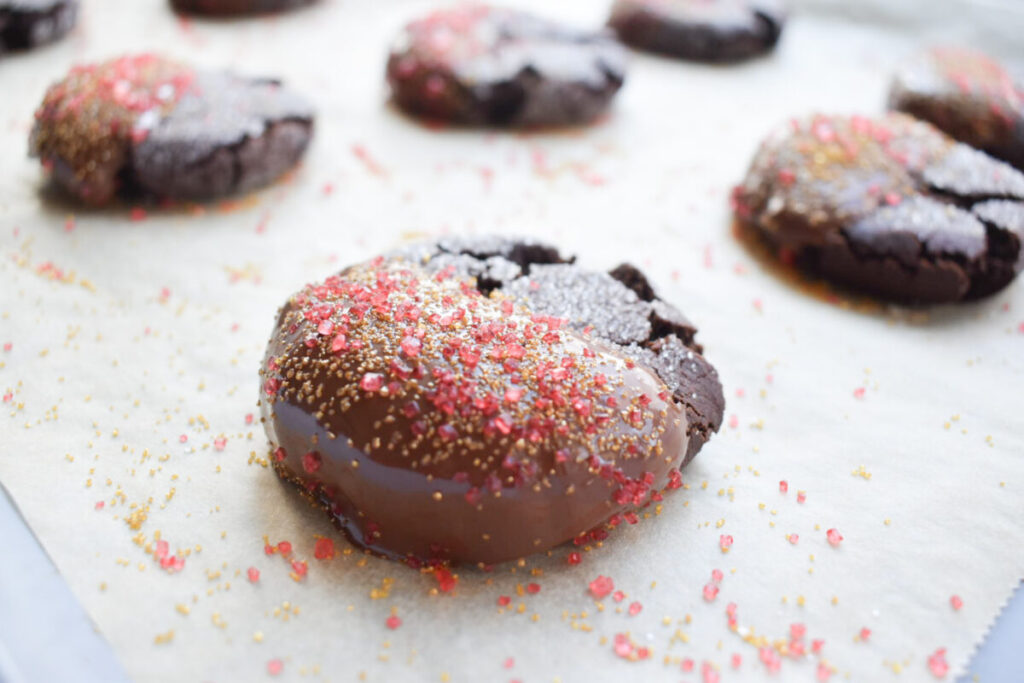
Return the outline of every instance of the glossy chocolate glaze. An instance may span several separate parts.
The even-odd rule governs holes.
[[[651,368],[638,363],[617,345],[530,306],[528,301],[496,290],[485,296],[453,263],[437,268],[444,259],[419,260],[408,253],[347,269],[324,284],[306,287],[283,307],[264,362],[261,407],[277,471],[323,504],[355,543],[382,554],[415,562],[450,561],[489,564],[541,552],[599,526],[613,515],[645,505],[663,489],[679,486],[678,467],[686,460],[692,433],[701,444],[707,435],[689,429],[688,409]],[[711,391],[721,403],[721,389],[712,371]],[[718,429],[720,409],[704,427]]]
[[[987,295],[1007,285],[1019,269],[1020,217],[1024,211],[1024,176],[1011,167],[952,140],[928,124],[898,113],[879,118],[817,116],[783,125],[762,144],[734,198],[737,218],[779,250],[782,257],[839,282],[885,298],[915,303],[953,301]],[[981,209],[987,200],[1001,200],[1000,220],[994,220],[994,211]]]
[[[625,78],[625,51],[608,33],[579,30],[523,12],[484,5],[471,5],[452,9],[439,10],[408,24],[392,48],[387,65],[387,77],[396,103],[410,113],[429,118],[471,125],[554,126],[588,122],[604,112]]]

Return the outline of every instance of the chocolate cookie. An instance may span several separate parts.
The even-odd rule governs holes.
[[[283,11],[311,4],[316,0],[170,0],[171,4],[176,11],[187,13],[221,16],[248,14],[259,14]]]
[[[602,32],[581,31],[519,11],[476,5],[457,9],[442,10],[407,25],[391,51],[387,66],[387,77],[395,102],[408,113],[432,119],[464,124],[535,127],[586,123],[605,111],[622,84],[625,73],[625,51],[614,39]]]
[[[982,53],[962,48],[936,47],[915,56],[896,73],[889,93],[889,107],[928,121],[954,138],[1024,170],[1024,96],[1020,87],[1002,65]]]
[[[0,54],[12,50],[28,49],[57,40],[70,31],[76,21],[78,9],[78,0],[0,0]]]
[[[609,22],[622,41],[638,49],[691,60],[713,62],[734,62],[748,59],[771,50],[779,39],[786,16],[785,0],[615,0]]]
[[[312,109],[305,99],[271,79],[245,78],[228,73],[197,70],[148,54],[124,57],[100,64],[74,67],[65,79],[49,88],[37,113],[29,151],[51,170],[54,181],[90,205],[108,202],[118,191],[128,195],[141,193],[169,199],[207,200],[267,185],[297,163],[310,140],[313,123]]]
[[[495,563],[547,550],[661,497],[660,491],[680,486],[680,470],[720,426],[725,401],[716,371],[701,355],[694,328],[678,310],[656,297],[643,274],[627,264],[609,273],[586,270],[544,244],[498,238],[452,239],[410,248],[347,269],[294,295],[280,311],[262,369],[261,409],[277,473],[311,495],[358,546],[416,564],[449,561]]]
[[[741,225],[753,230],[778,251],[781,258],[838,283],[881,297],[906,303],[936,303],[972,299],[992,294],[1010,283],[1024,264],[1024,176],[1013,168],[963,144],[957,143],[930,125],[902,114],[892,114],[879,118],[817,116],[785,125],[762,144],[742,185],[734,193],[736,216]]]

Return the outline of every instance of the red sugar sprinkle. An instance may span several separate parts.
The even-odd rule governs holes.
[[[498,607],[504,607],[508,606],[511,602],[511,597],[509,596],[503,595],[498,597],[497,602]]]
[[[838,547],[843,540],[843,536],[834,528],[829,528],[826,533],[827,539],[830,544],[835,547]]]
[[[570,552],[568,556],[567,560],[570,565],[577,565],[581,563],[582,559],[581,554],[577,552]]]
[[[733,414],[729,417],[728,426],[733,429],[738,428],[739,424],[739,419],[737,415]]]
[[[720,535],[720,548],[723,553],[728,552],[729,548],[733,545],[734,541],[733,537],[730,535]]]
[[[798,543],[799,538],[798,534],[792,533],[787,536],[787,540],[792,544],[794,545]]]
[[[779,491],[782,493],[787,493],[788,491],[788,482],[785,480],[781,480],[779,483]]]
[[[858,399],[864,399],[866,392],[866,387],[857,387],[853,392],[853,396]]]
[[[267,670],[269,675],[275,676],[281,673],[283,669],[283,664],[280,659],[270,659],[267,664]]]
[[[628,639],[624,634],[616,634],[614,642],[614,651],[617,656],[624,658],[628,657],[632,654],[633,646]]]
[[[402,620],[396,615],[391,615],[386,619],[385,624],[389,630],[395,630],[399,628],[402,624]]]
[[[376,373],[365,373],[360,382],[360,386],[364,391],[371,392],[378,391],[383,386],[384,380],[383,375]]]
[[[963,605],[963,600],[957,595],[953,595],[950,599],[950,604],[954,610],[960,610]]]
[[[602,599],[611,593],[614,589],[614,584],[611,578],[600,575],[589,583],[589,592],[597,599]]]
[[[811,650],[816,654],[820,652],[824,645],[824,640],[820,639],[815,639],[811,641]]]
[[[220,437],[214,440],[214,448],[219,451],[223,451],[227,443],[227,439],[223,437]]]
[[[806,493],[803,491],[798,491],[797,497],[797,501],[799,504],[803,504],[806,500]]]
[[[718,594],[720,589],[715,583],[709,583],[704,586],[703,591],[703,597],[705,601],[710,602],[714,601]]]
[[[712,571],[712,579],[714,583],[719,583],[723,580],[724,576],[723,572],[717,568]]]
[[[146,219],[147,215],[146,211],[140,207],[133,207],[130,212],[130,220],[135,221],[142,221]]]
[[[278,551],[283,554],[289,554],[292,550],[292,546],[290,542],[286,541],[282,541],[278,543],[277,548]]]
[[[629,605],[628,612],[630,616],[634,616],[638,614],[642,611],[642,604],[639,602],[634,602]]]
[[[898,194],[894,192],[890,192],[885,195],[884,200],[888,204],[892,206],[899,205],[902,201],[902,197]]]
[[[269,544],[265,544],[264,550],[266,555],[272,555],[276,552],[276,548],[273,546]]]
[[[742,658],[740,654],[736,653],[731,656],[731,663],[732,667],[737,669],[741,666]]]
[[[179,442],[182,443],[186,443],[188,439],[188,436],[182,433],[179,437]]]
[[[3,396],[2,398],[3,402],[7,403],[11,401],[13,397],[13,393],[11,391],[7,391]]]
[[[315,450],[302,455],[302,464],[303,468],[306,472],[311,474],[320,469],[322,463],[321,456]]]
[[[96,510],[100,510],[104,508],[105,504],[105,502],[103,501],[99,501],[95,503],[95,508]]]
[[[719,683],[720,677],[718,673],[710,662],[706,661],[702,663],[702,674],[704,683]]]
[[[514,667],[515,661],[513,657],[509,657],[504,660],[503,665],[504,669],[511,669]]]
[[[927,661],[928,667],[932,674],[937,678],[944,678],[948,672],[949,668],[948,664],[945,658],[946,648],[938,648],[933,654],[929,656]]]
[[[832,670],[823,662],[819,662],[817,667],[816,676],[817,680],[821,683],[826,683],[832,674]]]
[[[319,560],[332,559],[336,553],[333,540],[329,538],[321,538],[316,541],[314,549],[314,557]]]
[[[308,571],[308,565],[305,561],[293,560],[291,564],[293,570],[300,578],[305,576]]]
[[[13,346],[12,342],[7,342],[3,344],[3,351],[8,352],[12,350]],[[1024,327],[1024,324],[1022,324],[1022,327]]]
[[[440,567],[434,570],[434,575],[438,583],[439,590],[446,593],[451,591],[457,586],[457,578],[448,570],[442,567]]]
[[[625,593],[620,590],[616,590],[612,595],[613,600],[616,602],[621,602],[625,597]]]
[[[859,635],[860,640],[865,641],[869,640],[871,634],[871,630],[865,627],[860,630]]]
[[[245,417],[245,423],[248,425],[253,423],[254,417],[252,413],[248,413]]]
[[[259,570],[254,567],[250,567],[247,571],[247,577],[250,582],[255,583],[259,581],[260,575]]]
[[[535,583],[531,583],[526,586],[527,592],[531,594],[536,594],[540,592],[541,588],[540,584]]]

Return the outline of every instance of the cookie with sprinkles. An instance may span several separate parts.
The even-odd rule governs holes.
[[[1024,169],[1024,90],[1001,64],[978,50],[950,47],[934,47],[914,56],[896,72],[889,94],[889,107],[928,121],[954,138],[1010,163],[1020,169]]]
[[[585,269],[545,244],[496,237],[446,240],[412,247],[346,269],[293,295],[280,311],[261,371],[261,409],[276,471],[322,506],[355,544],[415,565],[447,561],[490,564],[545,551],[650,503],[681,484],[680,470],[721,425],[724,401],[716,371],[702,356],[694,326],[674,307],[657,297],[642,272],[626,264],[608,273]]]
[[[834,282],[885,299],[914,304],[953,302],[991,295],[1010,284],[1024,264],[1024,174],[964,144],[959,144],[929,124],[901,113],[876,118],[818,115],[781,126],[762,143],[742,184],[733,193],[737,223],[759,235],[783,260]]]
[[[386,71],[394,102],[408,113],[428,119],[461,124],[524,127],[558,126],[587,123],[604,113],[625,79],[625,51],[609,34],[578,29],[520,11],[483,5],[473,5],[436,11],[407,25],[391,49]]]
[[[231,15],[260,14],[284,11],[311,4],[316,0],[170,0],[172,6],[177,12],[221,16]]]
[[[622,41],[637,49],[695,61],[718,62],[738,62],[769,52],[779,40],[787,15],[785,0],[615,0],[608,24],[617,32]]]
[[[55,41],[69,32],[75,24],[78,10],[78,0],[0,0],[0,54],[8,51],[29,49]]]
[[[124,56],[107,62],[73,67],[64,79],[50,87],[35,115],[35,125],[30,138],[30,155],[39,157],[55,182],[80,200],[95,205],[107,203],[116,195],[144,195],[173,200],[206,200],[248,191],[269,184],[297,164],[312,136],[313,110],[306,100],[274,79],[244,77],[225,72],[200,70],[151,54]]]

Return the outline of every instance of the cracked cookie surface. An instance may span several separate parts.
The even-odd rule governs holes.
[[[1009,285],[1024,264],[1024,175],[1008,165],[949,138],[929,124],[899,113],[877,118],[820,115],[784,124],[762,143],[742,184],[734,190],[734,208],[738,224],[755,232],[776,250],[781,259],[840,284],[889,300],[921,304],[959,301],[987,296]]]
[[[304,152],[312,133],[313,112],[306,100],[272,79],[248,78],[227,73],[197,70],[155,55],[147,54],[123,57],[100,64],[74,67],[65,79],[50,87],[36,113],[36,123],[30,139],[30,153],[40,158],[58,184],[84,202],[98,205],[109,201],[117,194],[143,194],[165,199],[206,200],[250,190],[268,184],[295,165]]]
[[[589,122],[605,111],[625,79],[626,52],[609,33],[581,30],[523,12],[484,5],[471,6],[436,11],[407,25],[393,45],[387,65],[387,78],[396,104],[409,113],[425,118],[461,124],[530,127],[570,125]]]

